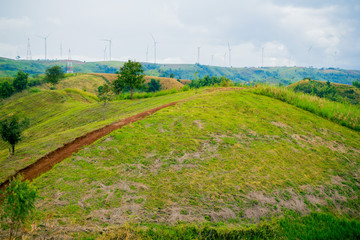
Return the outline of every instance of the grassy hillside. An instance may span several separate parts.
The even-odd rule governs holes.
[[[24,138],[16,147],[16,152],[15,156],[9,156],[8,145],[0,139],[0,180],[1,182],[18,170],[30,164],[47,153],[78,137],[92,130],[97,129],[110,123],[140,112],[174,101],[193,95],[191,92],[174,94],[168,96],[128,101],[116,101],[108,103],[106,113],[107,119],[102,122],[102,106],[93,94],[74,89],[52,90],[45,90],[34,93],[25,91],[21,93],[18,93],[0,103],[0,120],[15,114],[21,118],[27,117],[30,121],[30,127],[24,131]]]
[[[350,239],[360,235],[356,230],[359,223],[348,219],[360,219],[359,207],[360,187],[359,183],[360,133],[337,124],[281,101],[254,93],[252,88],[226,91],[218,90],[200,92],[191,99],[160,111],[140,121],[113,132],[59,164],[33,182],[43,198],[38,205],[36,230],[34,234],[63,238],[67,236],[80,237],[100,236],[100,232],[110,233],[114,227],[119,228],[112,232],[114,239],[123,235],[159,237],[164,239],[176,236],[185,239],[203,239],[207,236],[262,238],[269,237],[274,238],[289,237],[302,239],[307,234],[314,239],[336,236]],[[248,225],[262,220],[266,221],[255,226]],[[169,95],[162,98],[161,102],[168,101]],[[313,234],[324,231],[319,237]],[[341,235],[325,235],[333,232]],[[129,225],[119,225],[127,222],[133,223]],[[302,217],[311,212],[319,212]],[[179,94],[172,98],[180,98]]]
[[[298,67],[272,67],[254,68],[256,67],[234,68],[194,64],[162,64],[142,63],[146,75],[162,77],[168,77],[173,73],[177,79],[195,79],[195,72],[198,72],[197,76],[201,78],[207,75],[220,77],[221,76],[226,76],[234,81],[241,82],[262,82],[288,85],[304,78],[309,78],[324,81],[328,81],[338,83],[351,84],[353,80],[360,79],[360,70],[349,70],[329,68],[322,69]],[[26,60],[17,61],[9,59],[0,58],[0,76],[14,76],[19,69],[32,74],[43,74],[48,67],[55,65],[60,65],[66,72],[66,61],[50,61],[34,60],[30,61]],[[76,73],[115,73],[124,63],[119,61],[103,62],[87,62],[73,61],[73,68]]]
[[[353,104],[360,104],[360,89],[356,88],[356,87],[344,84],[340,84],[330,83],[308,79],[304,79],[289,86],[288,87],[296,92],[301,92],[326,98],[334,101],[343,102],[347,102]]]

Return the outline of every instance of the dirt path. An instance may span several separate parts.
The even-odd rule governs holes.
[[[8,184],[10,179],[22,173],[24,179],[32,180],[44,173],[48,172],[52,169],[54,165],[69,157],[74,153],[78,152],[81,148],[92,143],[111,132],[124,126],[140,120],[162,109],[176,104],[179,101],[175,101],[147,111],[129,117],[96,130],[95,130],[77,138],[70,142],[65,144],[61,147],[47,154],[34,162],[30,165],[20,170],[0,185],[1,190],[5,188]]]

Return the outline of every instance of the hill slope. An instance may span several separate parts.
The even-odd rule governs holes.
[[[306,214],[312,211],[341,214],[358,220],[360,189],[359,180],[360,133],[349,129],[277,100],[255,94],[250,90],[236,90],[228,91],[214,90],[196,95],[193,99],[162,110],[142,120],[114,132],[57,165],[54,169],[33,182],[43,198],[39,205],[39,217],[51,216],[46,220],[39,220],[44,232],[53,236],[83,232],[95,234],[109,227],[127,222],[140,223],[152,228],[153,224],[177,225],[179,221],[196,224],[215,223],[233,228],[293,211]]]
[[[23,132],[24,138],[16,147],[16,152],[15,156],[9,156],[8,145],[0,139],[0,181],[2,182],[17,171],[29,165],[39,158],[68,142],[90,131],[97,129],[120,119],[160,106],[164,104],[184,98],[193,94],[192,92],[174,94],[167,96],[129,101],[115,101],[107,104],[106,111],[106,120],[102,121],[102,104],[98,102],[95,95],[75,89],[66,89],[53,91],[45,90],[35,93],[27,93],[27,91],[16,94],[0,103],[0,120],[15,114],[21,119],[25,117],[29,118],[30,122],[30,127]]]
[[[344,84],[340,84],[330,83],[319,81],[305,79],[290,85],[288,87],[296,92],[301,92],[306,93],[317,96],[327,98],[334,101],[343,102],[348,102],[352,104],[360,104],[360,89],[356,88],[356,87]]]

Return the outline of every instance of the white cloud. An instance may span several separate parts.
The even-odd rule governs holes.
[[[10,31],[8,30],[15,31],[24,30],[32,25],[32,23],[29,17],[25,16],[18,18],[1,17],[0,20],[0,31]]]

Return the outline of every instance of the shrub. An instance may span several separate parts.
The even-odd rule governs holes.
[[[1,193],[2,197],[1,201],[2,203],[2,213],[1,218],[2,222],[1,225],[4,230],[9,230],[9,238],[12,239],[17,237],[19,231],[35,208],[35,203],[37,198],[38,198],[36,190],[32,189],[27,181],[22,182],[22,176],[12,179],[6,189]]]

